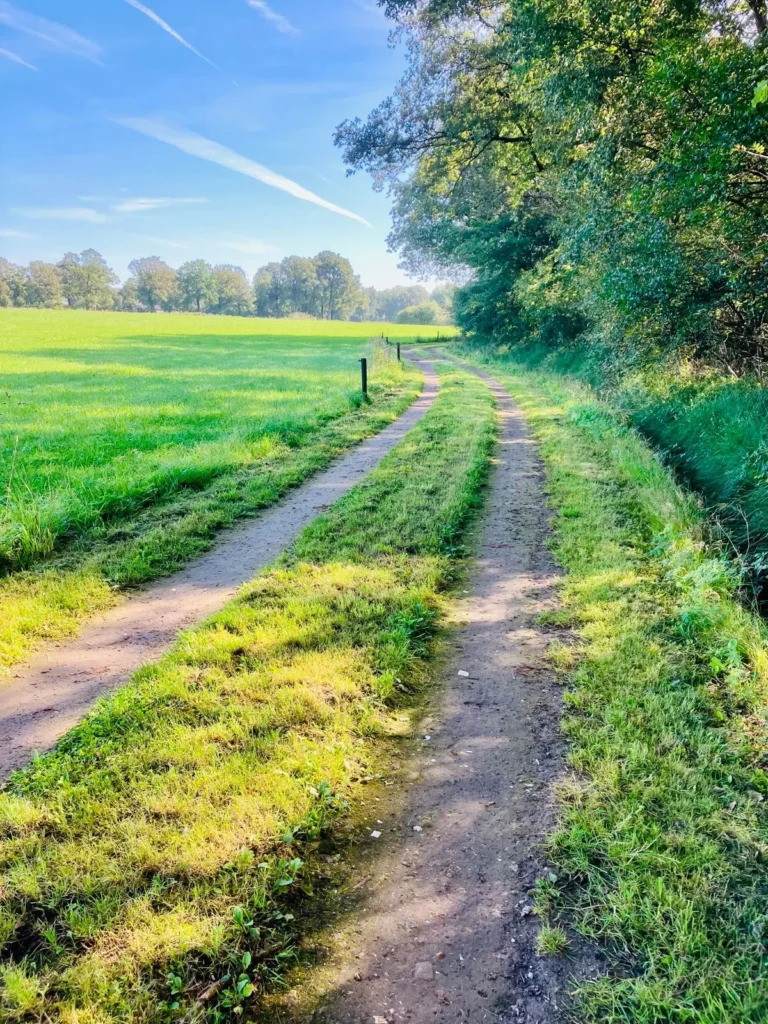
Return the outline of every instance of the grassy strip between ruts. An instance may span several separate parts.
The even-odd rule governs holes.
[[[247,466],[221,473],[202,483],[181,487],[130,516],[96,522],[61,553],[38,566],[0,578],[0,604],[4,610],[0,624],[0,674],[25,657],[41,642],[73,634],[84,617],[113,605],[117,591],[143,584],[172,572],[210,547],[220,529],[269,505],[353,445],[384,428],[412,402],[420,390],[421,374],[400,368],[380,348],[374,353],[375,373],[370,389],[371,403],[363,403],[352,394],[349,413],[326,424],[319,423],[293,443],[271,443],[268,456],[252,457]]]
[[[768,630],[738,601],[738,580],[725,557],[704,542],[706,532],[696,505],[680,490],[644,441],[586,387],[551,374],[529,372],[490,360],[484,364],[521,403],[541,447],[556,515],[554,550],[565,571],[562,621],[576,630],[577,646],[557,645],[552,655],[571,675],[564,722],[573,773],[560,787],[561,816],[550,846],[561,878],[540,887],[537,906],[545,919],[565,909],[580,931],[606,940],[613,969],[608,976],[580,988],[581,1018],[599,1022],[737,1024],[768,1021],[768,776]]]
[[[424,679],[424,662],[444,599],[462,559],[462,537],[480,500],[496,426],[492,398],[483,384],[465,373],[445,373],[440,397],[427,416],[366,480],[307,529],[279,566],[261,575],[218,615],[181,638],[174,651],[106,701],[51,753],[16,775],[0,799],[2,972],[1,1004],[6,1021],[58,1021],[76,1024],[237,1019],[292,959],[298,896],[311,897],[317,842],[343,810],[352,786],[376,764],[377,738],[387,732],[393,709],[413,703]]]

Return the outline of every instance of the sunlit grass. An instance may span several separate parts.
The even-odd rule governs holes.
[[[0,933],[3,943],[3,1020],[122,1024],[126,1021],[230,1020],[290,963],[301,927],[294,893],[310,895],[317,876],[302,863],[317,856],[318,841],[342,813],[354,783],[371,772],[393,709],[413,701],[424,681],[423,664],[442,612],[445,591],[455,578],[468,520],[480,502],[494,431],[493,402],[485,385],[465,374],[446,374],[435,407],[373,474],[308,528],[277,567],[261,575],[218,615],[181,638],[174,651],[104,703],[53,752],[16,775],[0,802]],[[198,1002],[213,984],[218,988],[203,1004]]]
[[[581,986],[581,1019],[602,1024],[666,1022],[709,1024],[754,1024],[768,1020],[768,872],[765,861],[768,845],[768,725],[768,629],[738,602],[738,579],[726,557],[706,545],[699,511],[627,422],[580,384],[549,374],[492,362],[492,370],[522,404],[542,449],[555,515],[554,552],[567,573],[562,590],[566,621],[575,626],[577,645],[556,647],[553,657],[570,679],[564,724],[573,774],[559,786],[561,816],[549,848],[559,881],[538,895],[547,912],[559,909],[584,933],[604,940],[612,969],[602,979]]]
[[[265,506],[350,445],[384,426],[415,397],[421,376],[382,364],[372,369],[370,404],[361,403],[358,360],[374,331],[408,338],[404,326],[255,320],[227,317],[166,316],[0,309],[0,602],[0,670],[20,660],[41,640],[70,634],[82,617],[111,603],[116,590],[167,574],[207,547],[222,526]]]
[[[763,380],[735,377],[732,373],[680,360],[629,365],[614,352],[601,351],[590,346],[562,348],[533,344],[524,347],[496,346],[501,361],[508,360],[520,367],[590,384],[644,434],[681,481],[700,496],[721,537],[742,562],[751,587],[760,602],[768,599],[768,391]]]

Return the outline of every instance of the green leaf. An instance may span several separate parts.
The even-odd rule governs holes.
[[[751,105],[753,109],[759,105],[768,101],[768,80],[761,80],[755,87]]]

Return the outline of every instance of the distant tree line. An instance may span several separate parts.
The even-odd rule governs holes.
[[[187,311],[245,316],[314,318],[336,320],[368,320],[442,325],[451,321],[453,286],[439,287],[430,292],[422,285],[404,286],[381,290],[363,287],[347,258],[326,250],[313,258],[291,256],[260,268],[250,283],[243,268],[227,264],[211,265],[202,259],[192,260],[175,269],[156,256],[140,257],[129,264],[130,277],[122,284],[101,254],[92,248],[79,253],[66,253],[57,264],[34,261],[24,268],[0,257],[0,306],[60,307],[130,311]]]

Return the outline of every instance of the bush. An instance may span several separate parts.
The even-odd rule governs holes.
[[[397,322],[403,324],[411,324],[428,325],[435,324],[441,316],[442,311],[439,305],[435,302],[431,300],[420,304],[409,306],[399,312],[397,316]]]

